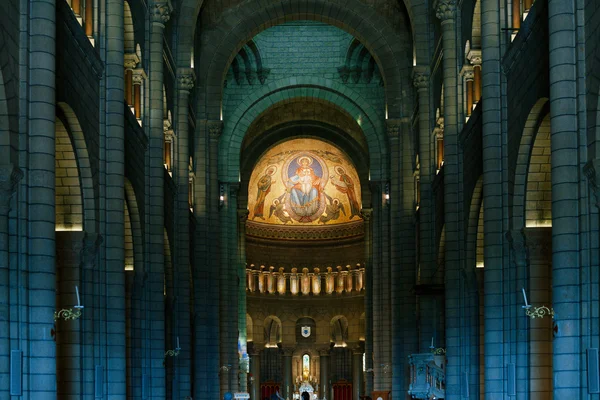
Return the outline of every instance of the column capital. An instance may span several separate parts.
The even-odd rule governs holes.
[[[366,222],[370,221],[372,217],[373,209],[371,208],[363,208],[360,210],[360,214],[364,221]]]
[[[17,184],[23,176],[23,172],[13,164],[4,164],[0,166],[0,213],[3,215],[7,215],[10,210],[10,201],[15,191]]]
[[[510,243],[515,265],[519,267],[526,267],[529,263],[529,250],[527,244],[526,237],[523,229],[518,230],[511,230],[506,233],[506,237]]]
[[[387,129],[387,133],[389,137],[398,137],[401,129],[402,121],[399,119],[387,119],[386,121]]]
[[[330,356],[330,349],[329,347],[325,348],[322,347],[317,349],[318,352],[320,357],[326,357]]]
[[[414,66],[412,73],[413,84],[415,88],[416,88],[418,92],[425,91],[428,89],[429,85],[430,72],[428,66]]]
[[[193,68],[177,68],[177,82],[179,91],[188,92],[194,87],[195,79],[195,73]]]
[[[143,68],[137,68],[132,70],[132,79],[133,85],[141,85],[143,82],[147,77],[147,76]]]
[[[222,121],[218,120],[218,121],[214,120],[211,120],[207,121],[207,127],[209,135],[211,139],[218,139],[222,133],[223,125]]]
[[[80,255],[81,265],[86,269],[93,269],[96,267],[98,251],[101,243],[103,242],[102,236],[96,233],[90,233],[86,232],[82,241],[80,251]]]
[[[481,67],[482,61],[482,54],[481,49],[470,49],[467,55],[467,58],[474,67]]]
[[[133,70],[137,65],[140,61],[139,56],[135,53],[125,53],[124,56],[124,66],[126,70]]]
[[[169,21],[171,12],[174,11],[170,0],[163,1],[159,0],[154,2],[151,6],[150,13],[151,23],[159,25],[163,27]]]
[[[474,68],[472,65],[468,64],[464,64],[460,72],[460,73],[464,78],[465,80],[469,81],[473,81],[474,79]]]
[[[586,163],[583,169],[583,173],[587,178],[589,182],[591,190],[594,194],[596,207],[600,209],[600,179],[598,179],[598,172],[596,172],[600,170],[600,158],[596,158]]]
[[[290,347],[282,347],[281,350],[283,356],[292,357],[293,353],[294,353],[295,349]]]
[[[442,24],[446,22],[453,21],[455,17],[456,13],[456,0],[436,0],[433,5],[436,13],[436,17],[441,20]]]

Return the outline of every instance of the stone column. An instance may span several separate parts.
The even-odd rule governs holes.
[[[245,254],[246,223],[249,212],[246,208],[241,209],[237,209],[237,230],[238,234],[237,243],[237,261],[235,265],[236,270],[233,272],[237,274],[238,292],[238,308],[237,312],[238,318],[238,329],[239,335],[238,339],[242,349],[241,359],[239,361],[239,392],[248,392],[247,381],[248,366],[247,341],[247,320],[246,313],[247,309],[246,294],[246,289],[244,284],[245,278],[246,252]]]
[[[23,218],[30,216],[26,230],[30,234],[26,243],[28,254],[26,265],[20,272],[27,273],[27,290],[17,302],[27,307],[19,310],[28,316],[26,328],[20,332],[23,345],[23,382],[29,382],[23,389],[37,400],[56,400],[56,348],[51,333],[54,327],[52,316],[55,310],[55,135],[56,103],[55,99],[56,43],[56,5],[54,0],[33,0],[28,2],[28,20],[23,24],[29,27],[29,37],[23,40],[30,46],[23,56],[27,84],[23,107],[28,113],[26,133],[21,131],[22,146],[26,146],[29,151],[26,167],[26,189],[22,192],[28,208]]]
[[[363,392],[363,352],[360,346],[352,347],[352,382],[353,400],[359,400]]]
[[[467,118],[471,115],[473,107],[474,101],[474,70],[472,66],[465,64],[462,69],[461,73],[465,81],[465,90],[464,88],[465,96],[465,112],[464,114]]]
[[[260,398],[260,387],[261,379],[260,374],[261,364],[261,359],[260,350],[254,348],[250,355],[250,370],[251,368],[250,388],[249,393],[250,391],[251,400],[264,400]]]
[[[577,80],[585,78],[577,68],[577,63],[580,59],[578,46],[584,45],[576,32],[584,27],[576,25],[580,17],[575,2],[566,2],[559,0],[548,0],[549,56],[550,86],[550,110],[552,165],[552,279],[553,283],[552,292],[557,330],[553,343],[554,399],[579,398],[581,394],[583,367],[586,362],[581,342],[582,326],[581,322],[582,314],[581,274],[582,258],[579,253],[581,247],[586,246],[586,240],[580,236],[581,230],[580,216],[585,214],[584,204],[580,205],[578,193],[581,193],[580,157],[578,151],[581,141],[587,135],[585,123],[578,120],[580,97],[586,90],[581,88]]]
[[[163,46],[165,25],[169,19],[172,8],[169,1],[156,0],[150,3],[149,8],[151,23],[150,30],[149,63],[149,108],[148,128],[149,142],[147,157],[147,186],[148,256],[147,262],[149,273],[149,295],[147,316],[151,322],[149,334],[150,390],[150,399],[158,398],[163,399],[166,395],[164,358],[165,348],[165,335],[164,322],[165,318],[164,281],[164,181],[165,177],[163,161],[164,145],[163,81]]]
[[[419,228],[419,274],[417,278],[419,284],[433,284],[431,278],[437,269],[435,253],[435,233],[434,214],[431,184],[436,165],[433,164],[437,161],[431,154],[435,154],[436,138],[432,133],[430,113],[429,72],[429,66],[416,66],[413,70],[413,83],[418,92],[419,110],[419,147],[420,183]],[[435,331],[433,315],[435,308],[435,298],[424,293],[418,296],[420,315],[420,352],[429,352],[430,338],[435,336]]]
[[[331,386],[329,370],[329,366],[330,356],[329,349],[319,349],[320,375],[320,389],[319,387],[320,398],[324,399],[326,398],[331,400],[331,392],[330,394]]]
[[[461,311],[460,296],[461,278],[460,274],[461,266],[460,250],[461,244],[461,217],[462,205],[460,201],[459,166],[458,117],[458,84],[456,26],[455,22],[456,14],[456,0],[438,0],[434,4],[437,18],[441,20],[443,44],[444,117],[444,190],[445,246],[445,270],[446,340],[446,357],[448,361],[446,372],[446,395],[448,400],[458,399],[461,395],[461,344],[460,319]]]
[[[11,209],[11,200],[17,185],[23,174],[17,167],[12,164],[0,165],[0,349],[3,349],[0,355],[0,399],[9,398],[10,380],[10,325],[9,294],[10,290],[9,283],[9,213]]]
[[[135,116],[138,121],[141,121],[142,115],[142,86],[147,76],[143,69],[139,68],[132,71],[133,97],[133,105],[134,109],[133,111]]]
[[[495,0],[481,0],[482,30],[482,57],[483,63],[482,76],[483,174],[484,232],[484,344],[485,348],[484,363],[485,399],[504,399],[506,395],[505,368],[506,360],[504,356],[504,320],[506,311],[504,297],[505,283],[504,270],[505,252],[504,247],[505,233],[503,175],[504,150],[502,127],[502,81],[501,56],[503,49],[499,33],[501,26],[500,18],[507,11]]]
[[[365,364],[367,372],[365,376],[365,392],[370,395],[373,390],[374,381],[373,370],[373,288],[372,243],[371,227],[372,217],[372,209],[362,208],[361,215],[364,221],[365,243],[365,255],[366,259],[364,279],[364,294],[365,324]],[[324,381],[321,379],[322,386]]]
[[[178,383],[178,394],[174,394],[174,398],[184,398],[191,395],[191,371],[192,349],[191,345],[190,304],[190,242],[189,238],[190,232],[189,185],[189,164],[190,160],[189,137],[189,98],[190,92],[194,86],[195,75],[192,68],[178,68],[177,73],[177,106],[176,121],[177,143],[176,168],[174,168],[174,177],[177,189],[176,211],[175,209],[177,231],[175,243],[176,266],[177,314],[177,324],[175,336],[179,337],[181,350],[179,355],[175,360],[175,378]]]
[[[288,400],[292,400],[293,390],[292,362],[293,348],[284,348],[282,352],[282,357],[283,369],[282,367],[283,375],[283,382],[281,390],[281,394],[284,399]]]
[[[219,238],[220,244],[219,287],[220,363],[229,367],[228,376],[221,376],[221,397],[226,392],[234,392],[239,391],[239,383],[238,379],[239,367],[238,342],[239,338],[239,273],[238,269],[242,268],[239,262],[237,206],[237,195],[240,184],[236,183],[220,183],[223,199],[219,212]]]
[[[138,55],[135,53],[124,54],[125,80],[124,81],[125,99],[128,106],[132,107],[134,106],[133,93],[133,71],[139,62],[140,61]]]
[[[468,54],[467,57],[471,64],[473,68],[473,80],[474,78],[473,87],[473,104],[477,104],[481,98],[481,72],[482,58],[480,49],[471,49]]]
[[[97,291],[93,294],[103,299],[104,304],[98,306],[103,312],[95,312],[95,326],[89,320],[85,320],[91,330],[97,331],[99,325],[105,323],[105,336],[95,343],[101,349],[105,343],[106,349],[100,362],[105,370],[104,392],[107,396],[122,397],[126,396],[126,377],[123,371],[125,364],[126,334],[125,279],[124,266],[125,262],[124,237],[124,159],[125,148],[124,141],[124,76],[123,72],[124,62],[124,10],[122,0],[108,0],[106,4],[106,23],[104,41],[105,76],[102,81],[102,87],[105,93],[105,119],[103,149],[105,172],[105,203],[101,219],[104,223],[102,230],[105,242],[105,272],[97,272],[103,275],[101,279],[95,278]],[[86,31],[88,36],[92,36],[92,1],[87,1],[86,6]],[[88,366],[88,373],[93,373],[92,366]]]

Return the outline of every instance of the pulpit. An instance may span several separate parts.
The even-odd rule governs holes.
[[[389,400],[389,397],[390,391],[373,391],[372,394],[372,400]]]
[[[411,376],[411,382],[409,387],[408,394],[414,399],[445,399],[445,358],[444,354],[424,353],[414,354],[409,356],[409,361]]]

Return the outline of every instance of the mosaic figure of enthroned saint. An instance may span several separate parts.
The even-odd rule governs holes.
[[[304,155],[299,157],[295,158],[298,167],[293,175],[289,174],[289,178],[286,185],[289,191],[289,203],[290,207],[296,215],[299,222],[310,222],[314,220],[313,216],[319,211],[320,207],[321,194],[325,183],[321,179],[323,172],[321,165],[316,172],[312,165],[315,160],[311,157]],[[289,170],[293,168],[291,163]]]

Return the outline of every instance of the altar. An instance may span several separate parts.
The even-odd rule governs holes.
[[[313,387],[309,382],[305,381],[303,381],[297,386],[297,390],[294,391],[293,396],[293,400],[302,400],[301,394],[305,392],[309,393],[310,399],[311,400],[317,400],[318,396]]]

